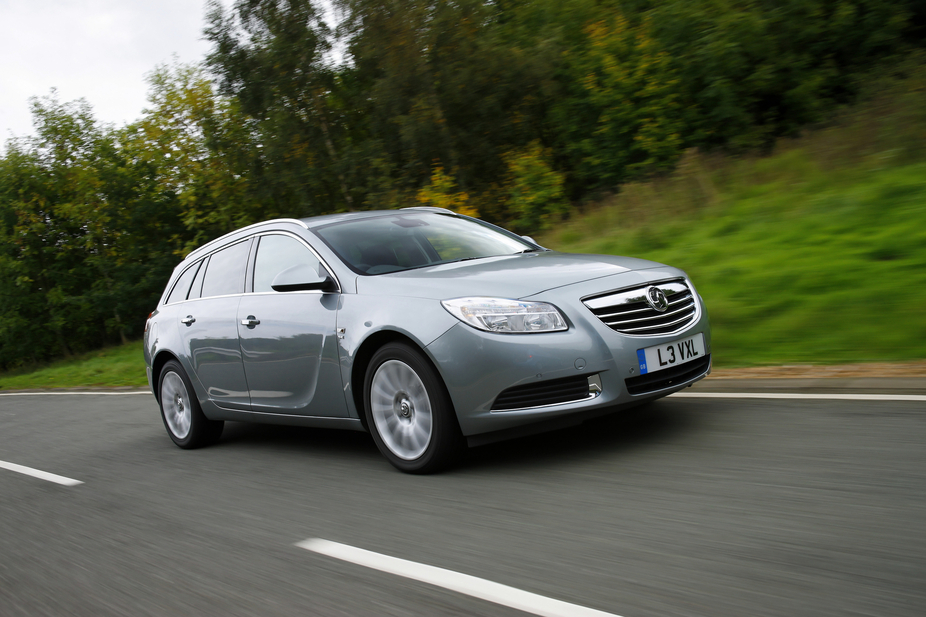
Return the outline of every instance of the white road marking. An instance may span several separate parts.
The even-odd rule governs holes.
[[[728,399],[739,398],[762,399],[850,400],[867,401],[907,401],[926,402],[926,395],[861,394],[835,394],[785,393],[715,392],[689,392],[681,391],[668,396],[682,398],[711,398]],[[56,396],[87,395],[104,396],[153,395],[149,390],[143,391],[115,392],[78,391],[68,392],[14,392],[0,393],[0,397],[25,396]]]
[[[67,486],[74,486],[84,483],[81,481],[43,471],[9,462],[0,461],[0,467],[12,471],[62,485]]]
[[[754,393],[686,392],[682,391],[671,395],[669,397],[690,398],[744,399],[782,399],[805,400],[840,400],[863,401],[913,401],[926,402],[926,395],[902,395],[880,394],[835,394],[769,393]]]
[[[445,569],[409,561],[322,539],[315,538],[299,542],[296,546],[321,554],[391,574],[415,580],[543,617],[619,617],[613,614],[549,598],[483,579]]]
[[[0,397],[7,396],[57,396],[80,395],[124,396],[125,395],[153,395],[150,390],[144,391],[116,392],[72,391],[74,392],[12,392],[4,393],[0,392]]]

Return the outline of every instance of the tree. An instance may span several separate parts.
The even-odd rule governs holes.
[[[221,92],[236,98],[243,113],[250,118],[262,148],[254,153],[249,171],[264,203],[274,210],[304,216],[340,209],[354,209],[355,195],[351,187],[352,164],[341,146],[346,137],[336,98],[337,83],[334,73],[325,61],[325,53],[330,49],[329,30],[311,0],[238,0],[227,12],[219,2],[211,2],[205,34],[214,46],[206,61],[219,78]]]
[[[3,309],[16,314],[0,329],[0,337],[4,342],[0,364],[18,363],[24,359],[41,360],[56,352],[65,355],[97,344],[106,338],[108,317],[116,324],[110,331],[119,333],[119,307],[102,301],[90,292],[97,277],[106,278],[109,264],[107,240],[110,230],[98,170],[102,156],[102,145],[111,138],[111,128],[97,125],[87,102],[61,103],[53,92],[49,97],[31,100],[37,137],[13,141],[8,144],[1,177],[0,195],[3,211],[4,258],[0,265],[3,270],[3,295],[13,302]],[[47,332],[35,327],[35,323],[47,324]],[[27,355],[20,352],[24,344],[32,349]]]
[[[522,233],[534,233],[549,227],[553,223],[566,216],[569,210],[569,204],[564,195],[564,175],[552,169],[548,161],[551,154],[549,149],[543,148],[536,140],[523,149],[506,153],[505,159],[509,174],[507,195],[509,212],[515,217],[512,223],[516,230]]]
[[[252,153],[260,150],[254,139],[254,123],[241,113],[237,102],[217,94],[203,66],[175,64],[156,68],[149,76],[149,104],[140,120],[125,128],[121,148],[127,159],[147,165],[161,192],[172,197],[173,214],[184,226],[169,239],[175,256],[181,257],[195,246],[238,228],[278,214],[266,207],[255,193],[253,182],[249,180]]]
[[[584,186],[611,188],[637,175],[669,168],[681,153],[683,126],[679,101],[678,78],[671,64],[671,58],[650,34],[651,26],[645,19],[635,26],[619,12],[588,24],[585,29],[587,38],[583,46],[566,53],[567,69],[572,78],[568,93],[552,112],[559,130],[559,147],[570,156],[575,176]]]

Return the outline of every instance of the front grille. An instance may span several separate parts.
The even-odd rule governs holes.
[[[668,334],[680,331],[692,323],[697,313],[697,307],[692,291],[682,279],[638,287],[582,300],[584,304],[606,325],[617,332],[632,335],[655,335]],[[646,292],[652,286],[660,289],[665,295],[669,305],[665,312],[659,312],[646,301]]]
[[[710,366],[710,353],[702,358],[682,365],[655,372],[624,379],[628,392],[632,395],[646,394],[669,388],[675,385],[681,384],[693,379],[705,373]]]
[[[493,411],[502,411],[541,406],[583,400],[589,397],[590,389],[588,376],[578,376],[560,379],[544,381],[508,388],[497,397],[492,408]]]

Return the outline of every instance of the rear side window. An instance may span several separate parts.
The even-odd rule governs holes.
[[[243,292],[245,271],[248,257],[250,242],[244,241],[213,253],[210,258],[203,282],[201,297],[206,297],[223,295],[238,294]]]
[[[165,303],[170,304],[182,301],[186,299],[190,288],[191,283],[201,263],[200,261],[184,271],[177,280]]]
[[[267,292],[272,291],[271,284],[275,277],[284,270],[297,265],[306,265],[318,272],[320,264],[315,255],[300,242],[292,237],[281,235],[268,235],[261,237],[257,253],[254,274],[254,292]]]

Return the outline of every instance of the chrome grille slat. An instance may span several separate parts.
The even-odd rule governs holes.
[[[640,286],[583,300],[584,304],[609,328],[622,333],[641,336],[673,333],[681,330],[695,319],[698,313],[696,301],[691,290],[683,279],[652,284],[665,294],[669,306],[665,312],[658,312],[645,301],[646,290],[650,285]]]
[[[649,306],[644,306],[643,308],[620,311],[609,313],[595,313],[598,317],[603,319],[615,316],[623,316],[647,312],[651,312],[652,310]]]
[[[634,306],[638,305],[642,307],[633,309],[621,310],[611,313],[601,313],[597,311],[607,310],[605,309],[592,309],[601,318],[617,315],[629,315],[644,312],[651,312],[653,309],[643,301],[627,303],[626,306]],[[683,303],[690,304],[691,293],[684,293],[682,296],[669,302],[669,307]],[[676,294],[673,298],[677,297],[680,294]]]
[[[637,333],[648,330],[652,330],[669,327],[680,324],[690,322],[690,315],[683,318],[672,322],[664,324],[660,324],[655,326],[649,326],[637,328],[628,329],[624,329],[621,331],[628,333]]]
[[[662,319],[676,315],[683,312],[693,310],[694,307],[690,304],[689,304],[674,311],[668,311],[636,319],[626,320],[628,319],[615,320],[614,323],[629,324],[647,321],[651,321],[657,319]],[[600,319],[606,323],[612,323],[605,320],[606,316],[603,315],[598,315]],[[649,309],[649,313],[654,313],[653,309]]]
[[[647,284],[627,290],[609,293],[603,295],[585,299],[584,304],[594,311],[602,308],[620,306],[635,302],[645,305],[645,289],[651,285]],[[656,284],[668,297],[672,297],[679,293],[691,293],[686,284],[681,280],[677,280]]]
[[[642,306],[641,308],[626,310],[622,310],[606,313],[600,312],[607,309],[597,309],[592,311],[602,320],[618,316],[622,317],[627,316],[644,313],[652,313],[654,310],[645,303],[641,302],[642,303],[635,303],[631,306],[638,304]],[[689,294],[679,299],[669,302],[669,308],[685,302],[686,306],[691,306],[690,295]]]

